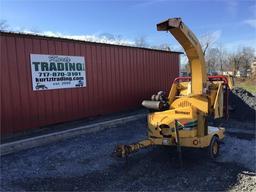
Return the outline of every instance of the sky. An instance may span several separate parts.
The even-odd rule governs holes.
[[[175,39],[165,32],[158,32],[156,29],[156,24],[169,18],[176,17],[181,17],[186,24],[193,31],[197,37],[201,38],[206,34],[212,36],[218,44],[220,44],[229,51],[235,50],[242,46],[253,46],[256,50],[256,1],[242,0],[182,0],[84,0],[46,0],[42,1],[32,0],[0,0],[0,19],[5,21],[8,26],[9,30],[22,31],[34,31],[49,35],[54,34],[70,37],[81,37],[85,36],[89,37],[98,38],[111,35],[119,38],[128,43],[132,43],[137,39],[143,37],[149,45],[169,44],[172,49],[182,51]]]

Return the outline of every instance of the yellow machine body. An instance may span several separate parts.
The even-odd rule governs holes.
[[[228,83],[229,85],[228,79],[223,77],[223,79],[217,76],[207,77],[206,75],[205,60],[201,46],[198,40],[195,36],[182,21],[180,18],[173,18],[157,24],[157,29],[160,31],[167,31],[171,33],[182,46],[185,51],[189,61],[191,72],[191,76],[184,81],[180,78],[173,82],[166,101],[168,108],[164,110],[151,113],[148,114],[148,138],[134,144],[126,145],[118,145],[116,149],[117,155],[123,157],[142,148],[154,145],[177,145],[185,147],[203,148],[209,146],[214,136],[220,140],[224,138],[224,128],[218,127],[212,127],[208,126],[208,117],[211,116],[214,118],[220,118],[224,116],[224,89],[226,95]]]
[[[223,95],[222,86],[223,86],[221,82],[215,83],[210,84],[208,96],[204,97],[199,95],[195,96],[191,96],[188,87],[189,82],[183,82],[181,83],[173,84],[168,98],[171,107],[167,110],[148,114],[148,139],[152,140],[152,142],[158,145],[175,145],[177,144],[176,140],[177,136],[175,130],[175,119],[179,124],[180,128],[179,131],[180,145],[187,147],[197,147],[195,148],[205,147],[209,146],[212,136],[216,135],[220,139],[224,139],[224,128],[218,128],[208,127],[207,122],[205,118],[211,113],[215,118],[223,117]]]

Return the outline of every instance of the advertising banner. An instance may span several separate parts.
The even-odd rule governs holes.
[[[31,63],[32,79],[32,85],[34,91],[43,90],[59,89],[70,88],[77,88],[86,87],[86,76],[85,61],[84,57],[76,56],[51,55],[35,54],[30,54]]]

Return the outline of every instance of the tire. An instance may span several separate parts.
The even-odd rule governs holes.
[[[208,148],[208,155],[210,159],[214,160],[219,156],[220,146],[220,142],[218,137],[217,136],[213,136],[211,140],[210,144]]]

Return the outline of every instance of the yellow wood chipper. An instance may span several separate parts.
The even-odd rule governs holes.
[[[122,144],[117,145],[114,152],[119,157],[124,157],[143,148],[155,145],[177,146],[180,151],[180,147],[203,148],[208,148],[209,156],[214,159],[219,155],[220,142],[224,137],[224,128],[208,126],[208,119],[210,116],[214,118],[221,118],[228,115],[228,92],[230,88],[230,79],[225,76],[207,76],[206,71],[204,55],[199,41],[190,29],[182,22],[181,18],[172,18],[157,24],[157,30],[170,32],[182,46],[185,51],[189,61],[191,72],[191,77],[178,77],[173,81],[168,97],[161,91],[152,96],[151,100],[147,100],[143,101],[142,105],[150,109],[158,110],[148,114],[148,138],[133,144],[126,145]]]

